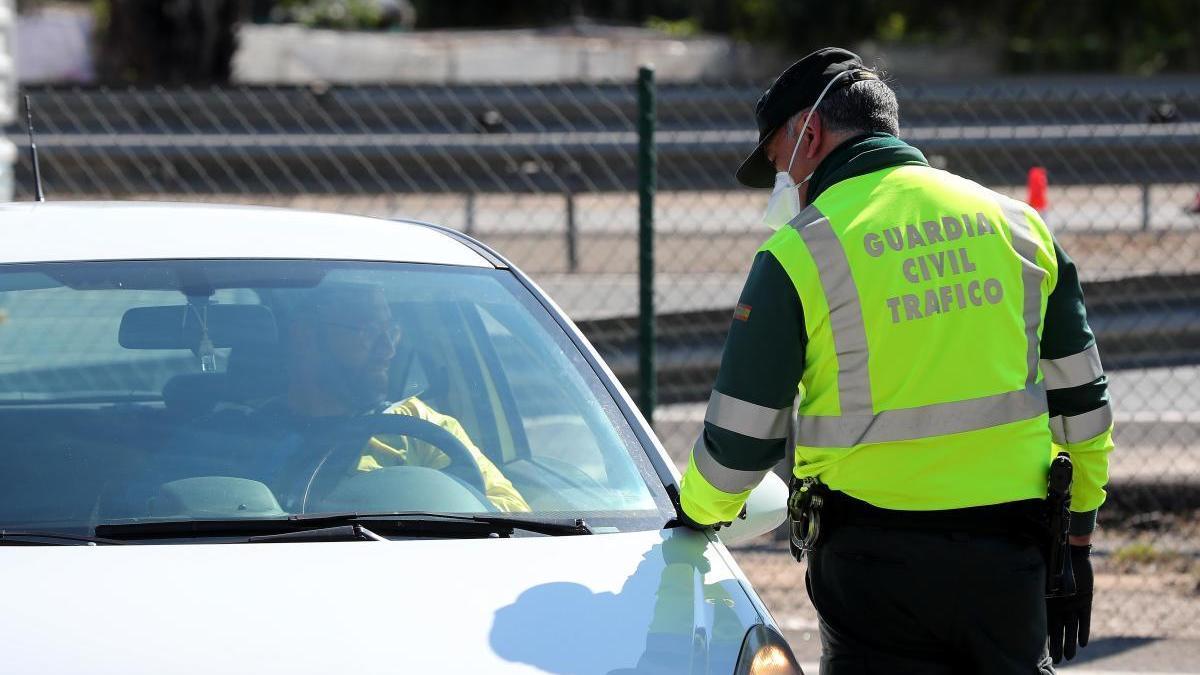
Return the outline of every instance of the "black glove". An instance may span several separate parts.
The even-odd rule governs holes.
[[[711,524],[702,524],[696,521],[689,516],[681,505],[681,500],[677,490],[674,486],[670,486],[667,491],[672,503],[675,508],[678,515],[677,521],[681,524],[693,529],[700,531],[717,531],[723,527],[733,524],[729,521],[724,521]],[[746,518],[746,509],[744,505],[739,515],[739,518]]]
[[[718,523],[706,525],[697,522],[690,518],[682,509],[680,512],[680,521],[687,526],[695,530],[702,531],[719,530],[723,523]]]
[[[693,529],[701,531],[717,531],[724,527],[733,524],[729,521],[722,521],[711,524],[702,524],[692,519],[681,506],[677,506],[677,510],[679,515],[679,522]],[[745,509],[743,506],[742,513],[738,515],[744,519]]]
[[[1090,619],[1093,595],[1093,573],[1090,557],[1091,545],[1082,546],[1070,545],[1070,561],[1075,579],[1076,591],[1074,596],[1047,598],[1047,611],[1050,654],[1055,664],[1064,658],[1070,661],[1076,654],[1077,648],[1088,645],[1090,630]]]

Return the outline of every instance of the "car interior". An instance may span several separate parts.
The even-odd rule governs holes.
[[[95,337],[157,358],[92,366],[91,378],[113,377],[112,391],[121,392],[122,369],[156,369],[165,376],[158,395],[105,397],[102,392],[78,400],[22,401],[3,394],[5,376],[0,376],[0,520],[53,526],[57,524],[109,522],[140,518],[265,516],[296,511],[298,501],[247,468],[246,456],[265,454],[253,423],[254,410],[285,395],[287,378],[283,351],[288,309],[279,291],[258,289],[259,303],[210,304],[204,331],[186,320],[196,298],[175,305],[130,307],[121,314],[117,335]],[[414,397],[461,422],[474,444],[498,467],[535,512],[574,513],[644,502],[650,497],[629,496],[631,482],[646,486],[623,448],[600,442],[613,425],[604,415],[578,401],[581,393],[566,385],[561,363],[546,358],[524,334],[528,322],[512,321],[512,306],[389,298],[392,314],[405,329],[389,368],[389,401],[398,402]],[[344,509],[478,511],[495,509],[471,482],[455,472],[400,466],[366,472],[340,471],[315,500],[305,492],[303,508],[313,512]],[[306,459],[267,457],[272,470],[285,465],[302,479],[326,450],[309,450]],[[72,375],[49,369],[7,377],[55,378]],[[429,433],[412,430],[414,440],[430,443]],[[359,430],[361,438],[336,442],[365,443],[371,435]]]

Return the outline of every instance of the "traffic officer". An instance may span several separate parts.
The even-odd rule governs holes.
[[[759,144],[736,172],[739,182],[753,188],[774,188],[763,222],[776,231],[757,252],[733,317],[714,389],[681,486],[680,505],[688,524],[710,527],[737,518],[750,491],[794,444],[794,476],[817,479],[827,492],[821,534],[809,556],[807,587],[820,619],[823,673],[1053,673],[1051,663],[1087,644],[1092,590],[1089,542],[1104,495],[1113,425],[1105,378],[1086,313],[1076,267],[1033,208],[930,165],[921,152],[898,138],[898,105],[893,91],[852,52],[825,47],[787,68],[756,103]],[[1062,449],[1075,464],[1069,549],[1079,591],[1072,597],[1045,600],[1046,569],[1040,541],[1023,525],[1044,507],[1050,461]]]

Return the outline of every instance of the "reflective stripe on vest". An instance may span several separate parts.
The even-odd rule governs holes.
[[[1091,411],[1077,415],[1067,416],[1055,416],[1050,419],[1050,427],[1053,441],[1061,445],[1083,442],[1092,439],[1108,430],[1112,426],[1113,420],[1111,407],[1107,403],[1101,407]]]
[[[868,359],[869,355],[866,335],[859,295],[852,276],[847,256],[830,223],[815,206],[810,206],[792,222],[797,222],[807,214],[813,220],[797,228],[817,264],[819,279],[828,303],[831,329],[839,367],[838,376],[839,408],[843,415],[870,415],[873,411]],[[805,436],[801,433],[801,443]]]
[[[1041,282],[1048,273],[1037,264],[1038,247],[1023,204],[1003,197],[999,204],[1011,234],[1012,245],[1020,259],[1023,290],[1022,314],[1026,341],[1026,375],[1024,388],[979,398],[874,412],[869,371],[869,349],[860,298],[845,250],[828,220],[814,204],[808,207],[791,222],[810,251],[829,309],[829,323],[838,366],[837,384],[840,415],[800,415],[797,419],[797,441],[800,446],[823,448],[844,448],[866,443],[895,442],[978,430],[1031,419],[1047,412],[1045,390],[1038,378],[1042,294]]]
[[[1021,390],[979,398],[885,411],[872,415],[800,416],[798,423],[798,443],[803,446],[840,448],[869,443],[896,442],[972,431],[1030,419],[1047,412],[1044,388],[1038,383]]]
[[[1025,205],[1015,200],[1002,196],[999,201],[1002,213],[1009,226],[1012,238],[1012,246],[1022,260],[1023,312],[1026,332],[1027,350],[1027,386],[1037,381],[1040,349],[1041,297],[1040,282],[1048,274],[1037,263],[1037,252],[1038,246],[1030,227]]]
[[[713,390],[711,394],[704,421],[717,427],[749,437],[762,440],[783,439],[787,437],[789,420],[791,416],[791,407],[780,409],[773,409],[732,397]]]
[[[692,452],[692,460],[700,474],[714,487],[723,492],[730,494],[737,494],[755,487],[770,470],[747,471],[728,468],[717,461],[710,452],[702,432],[694,445]]]
[[[1056,359],[1044,359],[1040,362],[1047,390],[1051,390],[1069,388],[1092,383],[1104,374],[1097,346],[1093,345],[1080,353]]]

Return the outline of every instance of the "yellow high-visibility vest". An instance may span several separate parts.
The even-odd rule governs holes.
[[[918,510],[957,508],[1044,497],[1052,444],[1045,393],[1039,366],[1039,341],[1048,298],[1058,279],[1053,237],[1037,213],[1028,206],[949,173],[923,166],[900,166],[849,179],[832,186],[791,223],[762,246],[781,262],[802,299],[808,341],[796,428],[796,476],[818,476],[830,487],[884,508]]]

